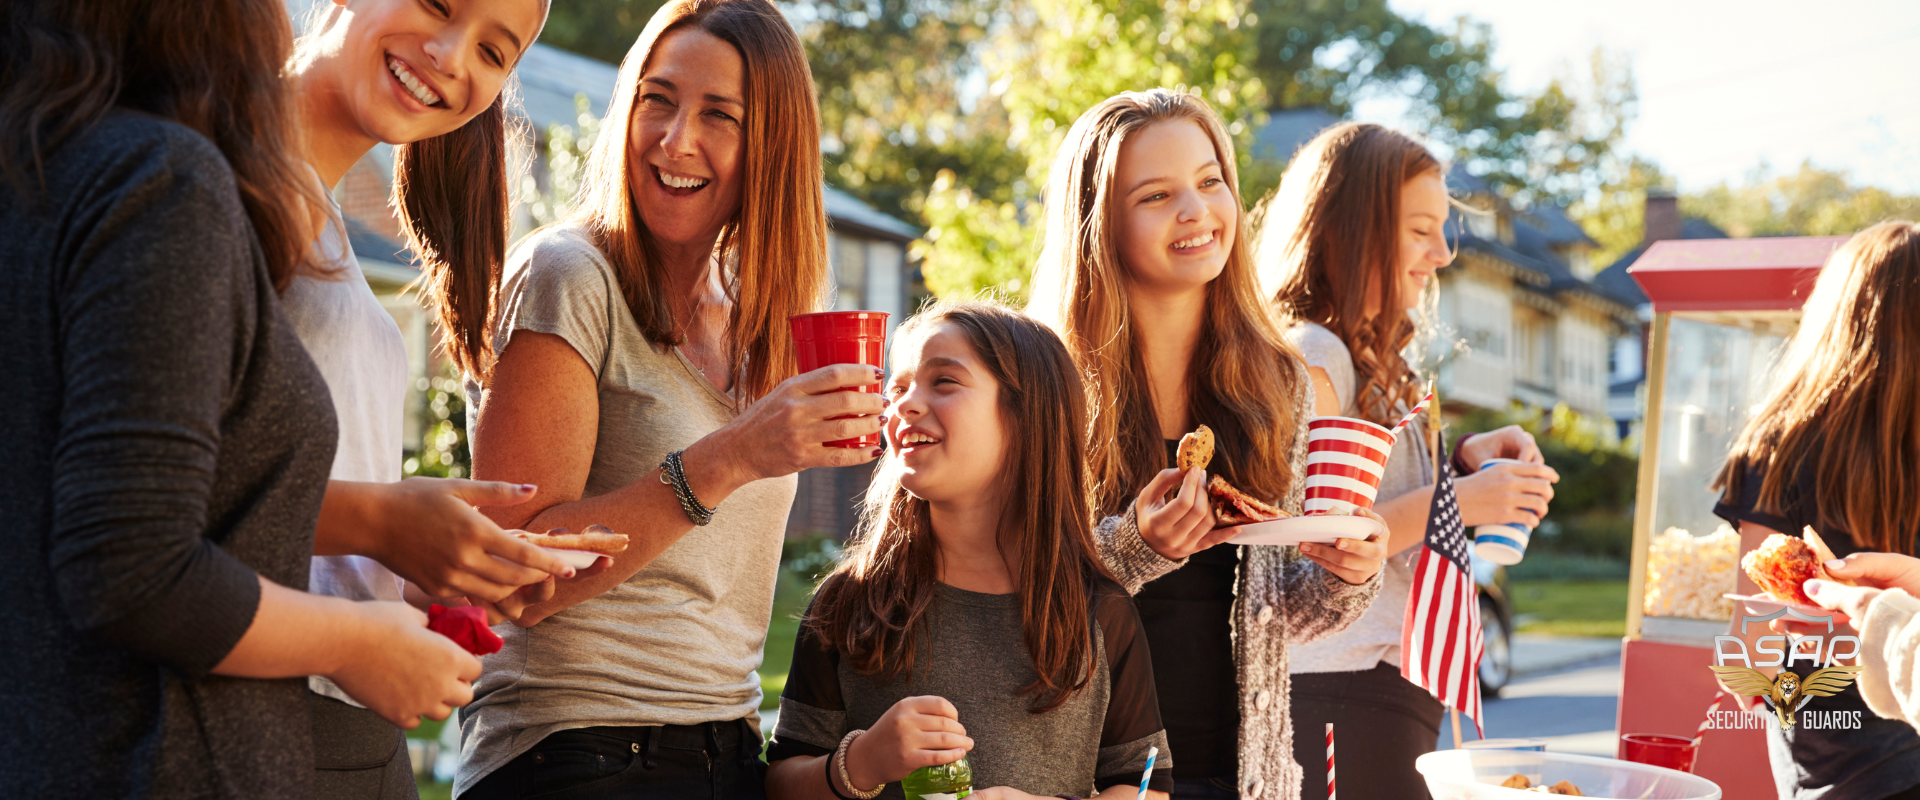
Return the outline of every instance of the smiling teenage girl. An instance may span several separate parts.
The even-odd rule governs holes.
[[[1400,353],[1416,335],[1411,313],[1434,277],[1453,257],[1443,230],[1451,209],[1439,162],[1417,141],[1379,125],[1347,123],[1326,130],[1295,154],[1261,224],[1257,257],[1263,282],[1308,365],[1319,415],[1358,417],[1391,427],[1419,399],[1419,380]],[[1401,629],[1413,574],[1406,555],[1424,539],[1434,480],[1423,418],[1395,441],[1374,504],[1393,532],[1380,597],[1360,619],[1339,634],[1291,649],[1294,721],[1307,730],[1319,730],[1328,722],[1370,744],[1347,755],[1359,768],[1343,772],[1342,783],[1360,797],[1423,798],[1428,790],[1412,761],[1435,747],[1443,708],[1437,699],[1400,676]],[[1530,434],[1514,426],[1462,439],[1454,460],[1460,511],[1466,526],[1512,522],[1535,526],[1546,512],[1556,474],[1544,464]],[[1305,771],[1303,798],[1325,798],[1324,742],[1311,736],[1295,740],[1295,757]],[[1530,461],[1474,472],[1478,464],[1498,456]]]
[[[1036,273],[1033,306],[1059,330],[1091,386],[1090,454],[1102,558],[1136,597],[1149,642],[1170,744],[1181,760],[1174,797],[1244,797],[1290,800],[1299,793],[1300,768],[1291,762],[1286,646],[1325,637],[1356,619],[1378,591],[1383,542],[1354,539],[1331,545],[1213,547],[1229,535],[1214,531],[1203,471],[1167,469],[1179,437],[1203,422],[1216,433],[1216,466],[1235,486],[1297,514],[1304,494],[1306,427],[1311,398],[1303,364],[1275,326],[1259,294],[1247,249],[1230,140],[1215,114],[1197,96],[1154,90],[1115,96],[1084,113],[1069,132],[1049,175],[1045,249]]]
[[[506,238],[506,125],[502,94],[511,70],[545,19],[545,0],[334,0],[301,43],[290,66],[308,162],[325,186],[337,184],[349,167],[381,141],[397,145],[396,201],[424,267],[451,354],[465,367],[476,365],[461,324],[486,315]],[[335,275],[294,278],[284,297],[289,319],[328,383],[342,431],[310,572],[313,591],[358,600],[400,600],[404,578],[416,585],[415,596],[464,596],[517,613],[516,589],[571,570],[549,554],[507,535],[471,505],[517,503],[532,497],[534,487],[422,478],[399,481],[408,357],[399,330],[368,288],[348,243],[337,206],[332,208],[311,253]],[[320,797],[410,796],[416,790],[402,732],[371,710],[324,678],[314,677],[312,710]]]
[[[478,414],[473,444],[476,476],[540,485],[534,501],[489,512],[504,525],[541,529],[603,523],[633,538],[604,574],[559,582],[552,599],[528,608],[476,687],[476,700],[462,715],[465,751],[457,788],[465,798],[513,797],[572,788],[574,797],[759,797],[764,791],[756,713],[760,700],[758,677],[785,523],[800,469],[865,463],[873,451],[825,447],[822,443],[879,432],[880,395],[836,390],[878,382],[874,368],[841,364],[797,376],[787,316],[816,310],[826,287],[825,221],[815,95],[801,43],[776,8],[764,0],[680,0],[658,12],[624,61],[603,134],[589,159],[582,204],[571,220],[535,233],[510,256],[492,345],[500,360],[472,397]]]
[[[1133,605],[1097,559],[1086,482],[1083,390],[1067,351],[1049,329],[1016,312],[985,303],[936,305],[900,327],[893,351],[887,438],[892,453],[876,475],[846,560],[823,582],[807,613],[794,656],[771,749],[770,794],[780,800],[833,800],[837,797],[903,797],[897,782],[919,767],[949,763],[969,753],[977,799],[1018,800],[1059,795],[1133,798],[1150,746],[1165,748],[1147,648]],[[1157,799],[1170,787],[1171,755],[1163,751],[1152,787]]]

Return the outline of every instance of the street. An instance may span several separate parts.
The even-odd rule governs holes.
[[[1486,738],[1534,738],[1546,741],[1550,751],[1613,757],[1615,753],[1617,704],[1620,681],[1620,639],[1514,636],[1514,677],[1497,698],[1483,700]],[[1450,726],[1443,723],[1439,749],[1453,747]],[[1474,738],[1471,723],[1462,719],[1464,737]]]

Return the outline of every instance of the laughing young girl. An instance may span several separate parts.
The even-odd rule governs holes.
[[[872,485],[848,558],[821,584],[803,623],[770,752],[769,794],[778,800],[903,797],[897,782],[919,767],[944,764],[969,754],[979,798],[997,800],[1057,796],[1132,797],[1151,746],[1161,747],[1152,784],[1156,797],[1172,787],[1147,644],[1131,602],[1100,562],[1093,538],[1085,456],[1083,387],[1064,345],[1041,324],[1000,306],[969,303],[937,306],[899,328],[887,394],[893,400],[885,429],[889,451]]]

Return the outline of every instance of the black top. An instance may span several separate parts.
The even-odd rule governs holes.
[[[1881,718],[1868,709],[1856,685],[1849,685],[1845,691],[1832,697],[1813,697],[1804,707],[1801,720],[1788,732],[1775,724],[1767,725],[1775,783],[1797,800],[1876,800],[1920,784],[1920,735],[1906,722]],[[1781,515],[1766,514],[1756,508],[1764,473],[1752,466],[1744,471],[1740,498],[1722,498],[1713,512],[1734,526],[1750,521],[1789,535],[1795,535],[1811,524],[1839,557],[1861,550],[1848,532],[1818,526],[1814,464],[1802,463],[1783,495]],[[1859,729],[1818,728],[1806,724],[1808,712],[1850,712],[1843,717],[1860,720]],[[1803,662],[1792,667],[1803,679],[1815,668]]]
[[[868,729],[896,702],[911,696],[939,695],[952,703],[975,746],[969,755],[975,790],[1004,785],[1043,797],[1060,794],[1089,796],[1114,785],[1138,785],[1150,746],[1161,747],[1150,786],[1163,792],[1172,790],[1172,753],[1161,726],[1150,657],[1132,604],[1120,586],[1101,580],[1090,597],[1096,651],[1095,672],[1087,686],[1058,707],[1039,715],[1029,712],[1031,697],[1021,691],[1038,677],[1024,646],[1019,594],[987,595],[940,584],[928,611],[932,635],[917,644],[913,670],[885,683],[857,672],[808,625],[803,625],[781,700],[779,721],[768,751],[768,761],[830,754],[849,730]],[[902,798],[898,783],[888,785],[882,798]]]
[[[24,198],[9,185],[0,188],[0,431],[1,605],[9,614],[0,636],[0,706],[9,709],[0,736],[0,794],[24,797],[296,797],[311,794],[312,757],[304,678],[267,681],[208,676],[251,625],[259,600],[258,575],[294,588],[306,587],[314,527],[334,452],[335,422],[326,387],[281,312],[229,168],[213,144],[184,126],[129,112],[119,112],[68,141],[45,160],[47,194]]]
[[[1238,774],[1239,692],[1232,642],[1232,613],[1240,548],[1222,544],[1194,554],[1183,567],[1145,585],[1134,598],[1154,656],[1154,673],[1170,747],[1181,754],[1181,778],[1222,778],[1235,782]],[[1178,440],[1166,440],[1169,465],[1175,462]],[[1216,449],[1216,461],[1225,455]]]

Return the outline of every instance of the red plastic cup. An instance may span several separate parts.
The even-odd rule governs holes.
[[[1625,760],[1691,773],[1697,750],[1695,739],[1676,736],[1652,734],[1625,734],[1621,736],[1622,754]]]
[[[886,325],[889,315],[885,312],[861,311],[836,311],[794,315],[789,318],[799,371],[803,373],[831,365],[846,363],[864,364],[879,368],[884,366]],[[828,447],[869,448],[880,446],[880,434],[865,436],[825,443]],[[853,389],[870,393],[880,393],[882,387],[878,383]]]
[[[1372,509],[1395,436],[1389,429],[1365,420],[1332,416],[1315,416],[1308,421],[1309,436],[1306,474],[1304,510],[1307,514],[1328,513],[1349,513],[1353,508]]]

